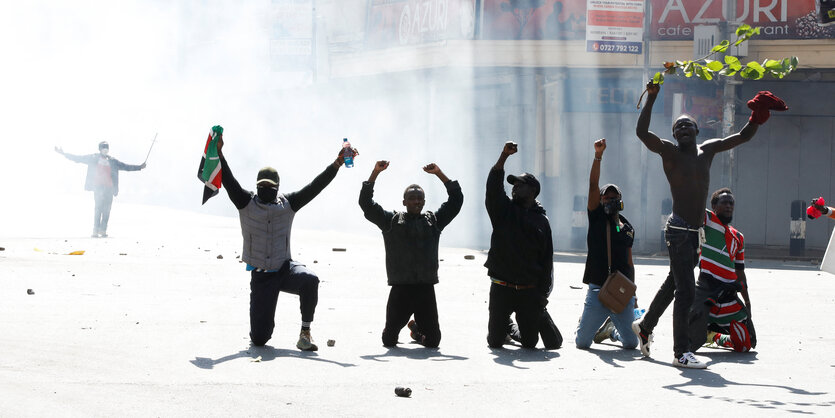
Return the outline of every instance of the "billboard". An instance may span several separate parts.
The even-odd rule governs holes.
[[[586,35],[586,0],[483,0],[481,35],[481,39],[490,40],[584,40]]]
[[[810,39],[833,38],[835,30],[832,26],[821,26],[818,20],[815,0],[652,0],[651,40],[693,40],[693,27],[700,25],[715,25],[724,21],[735,21],[748,24],[754,27],[761,27],[761,33],[756,39]],[[736,9],[735,16],[726,16],[722,6],[725,1],[736,1]]]
[[[366,24],[366,48],[373,49],[412,45],[457,39],[473,39],[475,23],[475,0],[369,0]]]
[[[625,53],[640,54],[642,50],[644,13],[644,0],[587,0],[587,12],[586,43],[588,52],[615,53]]]

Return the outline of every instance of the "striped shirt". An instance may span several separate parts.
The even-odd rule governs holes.
[[[724,225],[719,219],[715,213],[707,209],[704,229],[705,239],[701,246],[700,263],[700,271],[722,282],[731,283],[737,280],[736,265],[744,263],[744,241],[742,233],[729,225]]]

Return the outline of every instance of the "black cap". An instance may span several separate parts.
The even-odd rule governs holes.
[[[279,176],[277,172],[274,168],[270,167],[265,167],[258,171],[257,179],[257,183],[268,183],[274,186],[278,185],[279,181]]]
[[[600,188],[600,194],[601,196],[605,194],[609,189],[614,189],[617,194],[622,198],[622,193],[617,185],[613,184],[606,184]]]
[[[533,174],[525,172],[519,175],[509,175],[507,178],[508,183],[512,185],[518,181],[531,186],[535,188],[535,193],[534,197],[538,196],[540,192],[540,183]]]

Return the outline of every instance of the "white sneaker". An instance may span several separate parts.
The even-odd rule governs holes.
[[[679,358],[673,360],[673,365],[678,367],[698,369],[706,369],[707,365],[694,356],[693,352],[686,352]]]
[[[654,333],[649,333],[648,335],[644,335],[641,330],[640,325],[640,321],[636,321],[632,323],[631,329],[639,339],[639,345],[641,353],[646,357],[650,357],[650,347],[653,341],[654,337]]]

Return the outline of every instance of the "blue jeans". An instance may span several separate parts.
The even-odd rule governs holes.
[[[638,338],[631,330],[631,325],[634,319],[634,315],[635,297],[631,299],[625,309],[620,314],[614,314],[607,308],[602,305],[598,298],[600,286],[592,284],[589,284],[583,310],[577,330],[575,342],[577,347],[581,349],[589,348],[592,344],[594,335],[607,318],[610,317],[615,326],[613,333],[614,338],[621,342],[624,348],[629,349],[637,348],[638,343]]]

